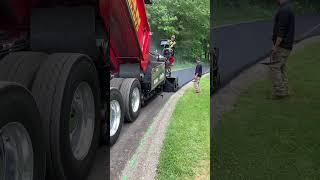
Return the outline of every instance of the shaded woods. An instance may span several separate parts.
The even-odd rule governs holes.
[[[194,62],[194,56],[202,56],[203,59],[206,59],[207,50],[208,48],[207,46],[209,42],[209,33],[210,11],[210,0],[154,0],[152,6],[147,6],[148,10],[149,21],[151,25],[153,33],[154,46],[158,46],[161,39],[169,39],[173,34],[176,35],[177,40],[176,57],[176,62]]]

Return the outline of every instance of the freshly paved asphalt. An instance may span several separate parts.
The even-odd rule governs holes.
[[[180,87],[184,86],[184,85],[192,80],[194,76],[194,68],[187,68],[189,69],[185,69],[177,71],[173,71],[172,73],[172,77],[178,77],[179,83],[179,84]],[[209,72],[209,67],[203,67],[203,72],[204,74]]]
[[[266,57],[270,52],[272,45],[272,40],[271,42],[272,34],[273,23],[270,19],[269,21],[259,21],[248,23],[242,23],[238,24],[219,27],[213,29],[212,34],[213,47],[217,47],[220,49],[219,58],[218,64],[221,77],[222,85],[226,84],[232,79],[238,75],[241,71],[254,64],[258,61]],[[320,34],[320,15],[318,16],[304,16],[296,17],[296,42],[309,36]]]

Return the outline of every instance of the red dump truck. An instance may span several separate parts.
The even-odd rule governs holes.
[[[165,76],[165,63],[149,54],[149,48],[151,40],[151,31],[147,20],[145,4],[150,4],[152,0],[1,0],[0,5],[0,148],[0,177],[7,179],[57,179],[61,180],[72,179],[85,179],[92,164],[96,150],[101,143],[111,145],[115,143],[119,135],[124,121],[132,122],[138,117],[140,109],[146,100],[161,91],[176,91],[178,87],[178,79]]]

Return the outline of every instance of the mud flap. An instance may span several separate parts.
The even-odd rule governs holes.
[[[164,85],[164,92],[176,92],[179,88],[178,78],[174,77],[168,77],[167,76],[166,81]]]

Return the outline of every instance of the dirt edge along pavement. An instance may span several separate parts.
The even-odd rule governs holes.
[[[159,160],[162,147],[165,137],[167,128],[170,123],[171,117],[175,109],[175,107],[178,101],[184,94],[186,90],[193,87],[193,82],[190,82],[184,86],[177,92],[170,97],[170,98],[155,117],[153,122],[148,129],[146,133],[140,142],[139,146],[135,153],[132,157],[128,162],[126,166],[122,172],[121,179],[127,180],[132,179],[155,179],[157,167]],[[203,75],[208,76],[209,74]]]

